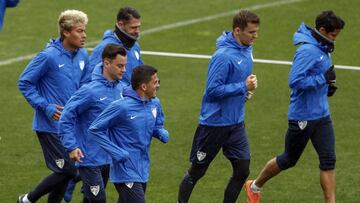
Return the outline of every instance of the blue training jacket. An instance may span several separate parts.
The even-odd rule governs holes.
[[[59,132],[60,139],[68,153],[77,148],[80,148],[84,155],[82,162],[77,162],[77,165],[82,166],[99,166],[111,163],[111,159],[107,153],[103,150],[100,147],[88,134],[88,129],[90,125],[95,119],[112,101],[123,98],[122,96],[123,86],[120,81],[110,81],[103,77],[103,64],[98,64],[95,68],[92,77],[92,82],[82,86],[69,100],[66,104],[64,110],[60,119]]]
[[[330,67],[332,65],[331,56],[327,51],[327,47],[319,43],[311,34],[311,28],[307,27],[303,22],[293,36],[293,45],[300,45],[296,50],[289,76],[288,82],[291,89],[290,103],[289,107],[288,118],[290,120],[314,120],[330,115],[327,97],[328,87],[324,74]]]
[[[164,143],[168,141],[169,135],[163,125],[163,120],[158,109],[159,101],[145,100],[141,99],[137,93],[133,89],[128,89],[124,91],[124,99],[114,101],[99,115],[91,125],[89,129],[89,133],[94,136],[95,140],[99,143],[102,148],[110,154],[113,160],[110,170],[110,180],[116,183],[139,182],[143,183],[148,182],[150,161],[149,156],[149,149],[152,137],[155,134]]]
[[[131,49],[126,48],[121,41],[117,36],[112,30],[107,30],[104,34],[102,41],[95,47],[90,57],[90,65],[93,69],[96,65],[102,62],[102,54],[103,50],[107,44],[117,44],[126,49],[127,54],[127,58],[126,71],[121,81],[126,85],[130,85],[131,81],[131,75],[133,71],[133,69],[139,65],[143,64],[143,62],[140,55],[140,47],[137,41]]]
[[[5,17],[5,12],[7,7],[16,7],[19,2],[19,0],[0,0],[0,31],[2,30],[4,15]]]
[[[18,81],[19,89],[25,98],[35,110],[35,115],[33,121],[33,130],[38,131],[54,133],[58,133],[58,122],[51,120],[52,115],[56,112],[55,104],[63,106],[76,90],[80,88],[81,85],[91,81],[91,74],[89,66],[87,50],[83,48],[78,49],[72,53],[65,49],[60,38],[56,39],[57,40],[52,39],[45,49],[32,59],[21,75]]]
[[[200,115],[200,124],[210,126],[227,126],[240,123],[240,122],[244,121],[244,109],[247,91],[245,81],[248,76],[252,73],[253,60],[252,53],[252,47],[240,45],[233,36],[231,32],[223,32],[223,34],[218,38],[216,43],[217,49],[210,61],[208,68],[208,76],[206,86],[203,97]]]

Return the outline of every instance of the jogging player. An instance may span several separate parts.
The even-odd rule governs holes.
[[[251,98],[253,92],[257,86],[257,80],[256,76],[252,74],[253,61],[252,52],[252,44],[256,40],[260,22],[259,18],[255,13],[246,10],[242,10],[233,17],[233,28],[232,32],[225,32],[217,39],[216,44],[217,49],[210,61],[208,68],[208,76],[205,91],[203,96],[200,117],[200,123],[196,130],[190,155],[191,165],[181,182],[179,189],[178,198],[178,203],[188,203],[191,193],[197,182],[204,175],[210,164],[222,147],[224,155],[230,160],[233,170],[232,175],[225,190],[223,202],[229,203],[236,202],[238,196],[245,181],[249,174],[250,154],[249,146],[244,121],[244,110],[246,100]]]
[[[131,75],[134,68],[139,65],[144,64],[140,56],[140,47],[137,41],[140,34],[140,29],[141,23],[140,19],[141,17],[139,13],[136,9],[129,7],[124,7],[119,10],[117,14],[117,20],[114,30],[109,30],[105,31],[102,41],[95,47],[90,57],[90,65],[93,69],[98,63],[101,63],[101,54],[105,46],[110,43],[117,44],[126,49],[127,53],[127,59],[126,72],[121,81],[126,85],[130,85],[131,81]]]
[[[65,148],[69,154],[70,158],[76,162],[81,178],[83,182],[84,202],[97,203],[101,203],[106,202],[105,188],[109,177],[109,166],[112,160],[88,134],[88,128],[93,121],[111,102],[122,98],[123,87],[120,81],[125,72],[126,58],[126,53],[125,49],[115,44],[108,44],[104,49],[102,55],[103,62],[98,64],[100,72],[94,72],[92,78],[92,82],[81,87],[69,100],[66,104],[60,120],[59,131],[59,135]]]
[[[45,194],[49,193],[48,202],[55,203],[60,202],[63,197],[68,181],[76,175],[76,168],[61,143],[58,137],[58,121],[61,115],[64,105],[71,96],[81,85],[90,81],[91,76],[88,61],[88,55],[84,47],[86,37],[85,30],[88,19],[86,14],[77,10],[66,10],[59,15],[58,24],[60,37],[56,39],[52,39],[45,49],[38,54],[27,66],[19,78],[18,85],[21,92],[25,98],[35,110],[35,116],[33,122],[33,129],[36,133],[43,151],[45,160],[47,167],[54,172],[46,177],[30,192],[19,197],[18,202],[23,203],[35,202]]]
[[[255,181],[249,179],[246,183],[246,189],[249,203],[256,203],[260,202],[260,191],[267,181],[274,177],[284,170],[295,166],[307,144],[310,139],[319,157],[320,165],[320,183],[324,193],[326,203],[335,203],[335,142],[333,126],[330,116],[328,98],[334,95],[337,88],[335,84],[336,80],[335,70],[332,64],[331,54],[334,50],[334,44],[335,40],[345,25],[344,21],[332,11],[324,11],[316,17],[315,24],[315,28],[311,28],[302,23],[294,35],[293,40],[294,45],[299,46],[296,50],[288,81],[291,91],[288,118],[288,128],[285,139],[285,149],[283,153],[267,162]]]
[[[125,203],[131,202],[135,203],[144,203],[146,187],[149,177],[149,171],[150,163],[149,150],[152,138],[154,136],[164,143],[168,142],[169,135],[163,124],[163,117],[160,116],[156,103],[152,101],[156,94],[158,87],[158,78],[156,69],[147,65],[140,65],[134,69],[131,79],[132,88],[124,90],[124,99],[115,101],[99,115],[91,125],[89,129],[90,133],[103,149],[112,157],[113,163],[110,169],[110,179],[114,184],[119,194],[118,203]]]

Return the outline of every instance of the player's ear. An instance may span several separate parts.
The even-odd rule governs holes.
[[[326,29],[324,27],[320,27],[318,31],[322,34],[325,35],[327,34]]]
[[[118,21],[117,22],[118,27],[122,28],[122,30],[125,24],[124,21],[120,20]]]
[[[66,30],[65,29],[62,33],[65,38],[69,37],[71,33],[69,32],[71,31]]]
[[[147,89],[147,85],[144,83],[143,82],[140,86],[141,90],[145,92]]]
[[[239,27],[235,27],[233,30],[233,32],[236,34],[238,34],[242,31],[241,30]]]
[[[110,65],[110,61],[109,60],[105,58],[103,61],[103,63],[104,67],[108,67]]]

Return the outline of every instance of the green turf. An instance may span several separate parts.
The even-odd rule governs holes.
[[[56,20],[62,10],[72,8],[85,11],[89,17],[87,32],[88,42],[98,41],[105,29],[112,28],[118,8],[125,5],[134,5],[142,14],[142,31],[164,25],[203,17],[274,1],[276,0],[220,0],[132,1],[101,1],[89,0],[69,1],[61,0],[53,1],[33,0],[20,2],[17,8],[7,10],[3,31],[0,34],[0,61],[37,52],[44,47],[49,38],[57,36]],[[185,59],[155,56],[143,56],[144,61],[158,68],[162,83],[159,95],[166,115],[166,127],[171,134],[171,141],[165,145],[155,140],[151,147],[151,171],[147,194],[148,203],[176,202],[178,185],[189,164],[188,157],[194,132],[197,125],[201,99],[206,78],[208,59]],[[44,164],[42,153],[36,137],[31,130],[33,111],[20,94],[17,88],[17,78],[28,62],[28,60],[0,67],[1,95],[0,105],[0,203],[14,202],[17,196],[32,189],[44,176],[50,173]],[[311,26],[316,15],[323,9],[333,9],[346,20],[346,26],[338,39],[333,59],[335,64],[360,66],[360,58],[358,54],[360,27],[359,0],[338,1],[308,0],[291,4],[256,10],[262,21],[258,40],[254,47],[254,57],[259,58],[291,61],[295,48],[291,43],[292,35],[302,21]],[[287,125],[287,107],[289,100],[289,90],[287,84],[289,66],[254,63],[254,72],[258,77],[259,86],[252,100],[246,104],[246,124],[251,146],[252,157],[250,178],[254,178],[269,159],[283,151],[283,140]],[[360,166],[358,133],[360,129],[359,103],[360,71],[337,70],[339,90],[330,102],[336,137],[337,163],[337,202],[351,203],[359,201]],[[215,41],[222,31],[231,29],[231,15],[182,27],[143,35],[140,40],[141,48],[145,50],[202,54],[211,54],[215,49]],[[292,202],[306,203],[323,202],[323,197],[319,183],[318,159],[310,142],[296,167],[281,174],[266,185],[263,192],[263,202],[287,203]],[[223,191],[231,172],[231,166],[221,153],[213,162],[206,175],[197,185],[191,197],[191,203],[216,203],[222,201]],[[111,183],[107,191],[108,202],[115,202],[117,193]],[[81,197],[78,186],[73,202],[80,202]],[[238,202],[245,202],[245,194],[242,190]],[[46,202],[46,198],[42,198],[39,202]]]

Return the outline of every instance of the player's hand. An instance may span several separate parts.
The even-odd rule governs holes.
[[[257,79],[256,75],[252,74],[248,76],[245,82],[246,84],[247,91],[252,91],[256,89],[257,87]]]
[[[169,138],[169,133],[165,128],[161,128],[160,130],[159,128],[159,135],[160,133],[159,140],[163,143],[167,143],[169,141],[170,137]]]
[[[328,96],[329,97],[333,96],[338,88],[335,86],[335,83],[330,83],[328,89],[327,97]]]
[[[57,109],[53,115],[52,118],[52,120],[58,121],[60,119],[62,110],[64,109],[64,107],[59,105],[55,104],[56,109]]]
[[[335,83],[336,81],[336,75],[334,65],[332,65],[324,74],[324,76],[328,84]]]
[[[246,97],[246,101],[247,101],[251,99],[253,94],[254,94],[253,91],[247,91]]]
[[[46,107],[45,111],[45,115],[46,113],[47,117],[53,121],[58,121],[60,119],[61,113],[61,112],[64,108],[65,107],[58,105],[54,104],[50,104]]]
[[[78,162],[82,162],[81,158],[85,157],[84,156],[82,152],[79,148],[77,148],[75,149],[69,153],[69,156],[71,160]]]

